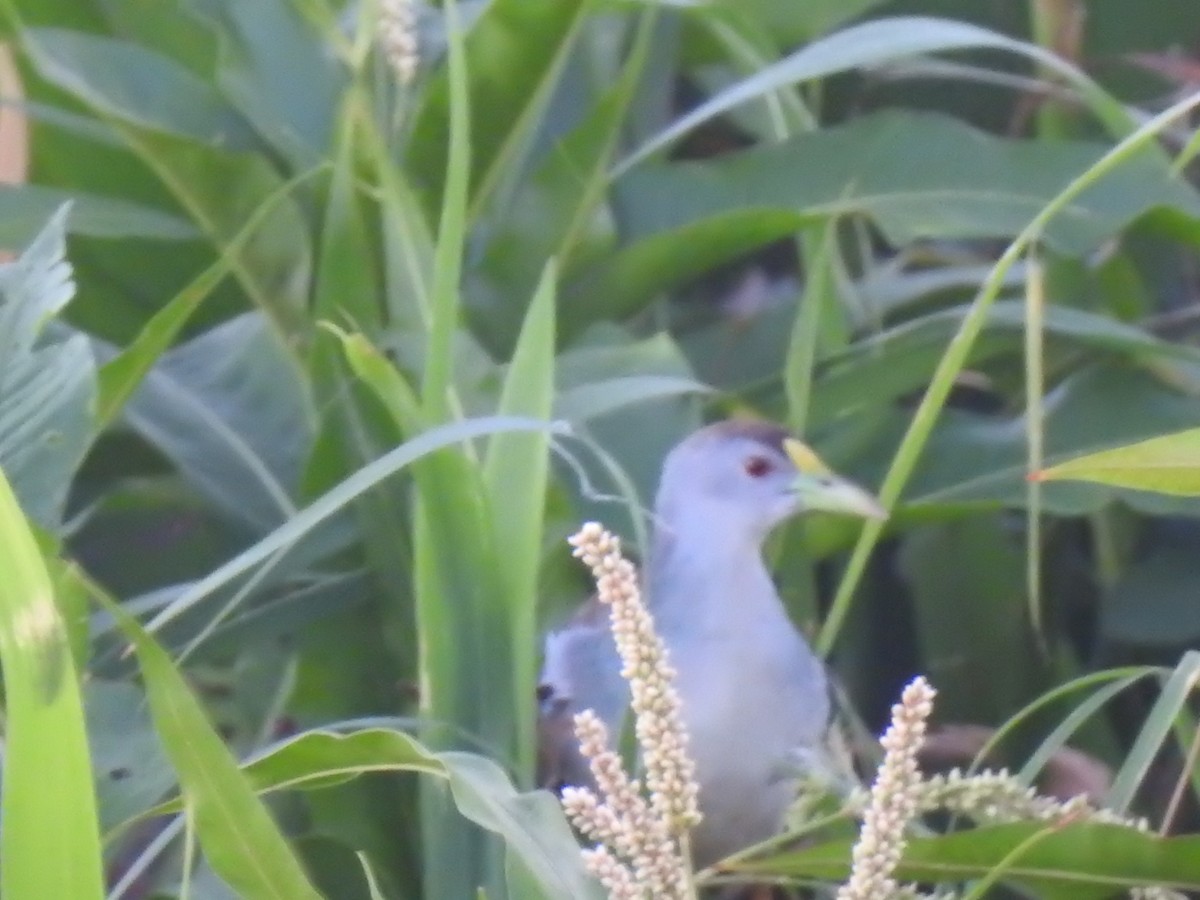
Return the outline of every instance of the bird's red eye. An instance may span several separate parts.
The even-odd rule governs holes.
[[[751,456],[744,461],[744,469],[747,474],[754,478],[761,478],[770,473],[773,467],[771,462],[767,458],[760,456]]]

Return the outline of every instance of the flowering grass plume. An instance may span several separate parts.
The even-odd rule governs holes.
[[[923,892],[915,885],[899,884],[894,876],[906,845],[905,833],[914,820],[925,813],[940,811],[963,815],[980,824],[1028,821],[1052,822],[1081,820],[1117,824],[1147,832],[1149,822],[1093,806],[1083,794],[1065,801],[1040,795],[1005,770],[965,774],[958,770],[924,779],[917,763],[936,691],[920,676],[907,685],[900,702],[893,707],[891,725],[881,740],[885,754],[870,791],[851,800],[851,806],[862,809],[863,828],[853,849],[850,879],[838,889],[837,900],[951,900],[959,895],[951,891]],[[1153,886],[1132,889],[1131,900],[1183,900],[1182,895],[1168,888]]]
[[[904,851],[906,828],[918,813],[921,796],[922,781],[917,758],[924,741],[928,717],[931,713],[935,691],[923,677],[916,677],[905,689],[899,703],[893,706],[891,724],[881,741],[885,754],[871,789],[860,835],[853,849],[850,879],[838,890],[837,900],[890,900],[904,892],[893,876]]]
[[[408,85],[414,80],[419,62],[419,53],[415,0],[379,0],[378,27],[378,43],[384,57],[400,85]]]
[[[612,747],[604,724],[590,709],[575,716],[575,730],[583,756],[588,760],[596,789],[568,787],[562,793],[563,808],[576,827],[597,845],[583,853],[589,870],[598,877],[612,898],[685,898],[694,896],[686,835],[700,820],[694,764],[688,754],[680,704],[666,650],[643,603],[636,570],[621,554],[619,539],[595,523],[588,523],[570,539],[575,555],[591,568],[601,602],[608,606],[612,633],[623,665],[622,676],[629,685],[637,740],[641,751],[645,785],[629,777]]]

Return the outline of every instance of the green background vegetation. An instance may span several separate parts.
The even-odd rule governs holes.
[[[421,7],[417,80],[401,87],[375,49],[375,4],[312,0],[2,0],[6,33],[18,59],[31,131],[29,183],[0,186],[0,246],[25,253],[0,272],[0,470],[0,637],[6,715],[0,887],[10,897],[82,897],[117,896],[407,898],[589,896],[570,834],[549,794],[532,793],[539,635],[588,590],[562,540],[585,518],[599,518],[638,546],[662,453],[707,418],[746,411],[790,424],[837,469],[880,491],[895,514],[884,528],[824,519],[790,525],[770,546],[791,612],[827,653],[869,730],[914,671],[938,686],[940,723],[1005,728],[1002,756],[1032,782],[1068,741],[1114,774],[1083,783],[1109,804],[1185,831],[1194,824],[1191,689],[1199,670],[1195,500],[1085,483],[1028,483],[1025,473],[1200,422],[1200,353],[1195,344],[1200,195],[1191,183],[1194,23],[1180,3],[1062,0],[1001,4],[808,0],[496,0]],[[1200,888],[1197,843],[1079,825],[1038,840],[1021,878],[1043,897],[1089,897],[1156,880]],[[1018,825],[919,846],[910,876],[984,873],[1039,829]],[[803,879],[845,874],[845,842],[761,864]]]

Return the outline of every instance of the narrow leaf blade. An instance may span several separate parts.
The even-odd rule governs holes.
[[[1200,496],[1200,428],[1183,431],[1088,455],[1034,473],[1029,477],[1035,481],[1079,480],[1182,496]]]

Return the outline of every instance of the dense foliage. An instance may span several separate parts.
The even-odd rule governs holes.
[[[1028,481],[1026,473],[1200,422],[1200,352],[1195,343],[1200,194],[1192,184],[1191,63],[1175,52],[1185,17],[1175,5],[1031,0],[1027,8],[954,3],[954,21],[932,0],[468,0],[416,6],[417,68],[378,41],[383,0],[3,0],[4,28],[22,77],[4,93],[30,120],[29,169],[22,184],[0,185],[0,246],[22,255],[0,269],[0,641],[6,709],[1,888],[16,899],[112,896],[408,898],[586,896],[592,892],[554,798],[533,788],[538,637],[589,589],[562,538],[593,517],[643,545],[647,505],[665,449],[708,418],[746,412],[788,423],[837,469],[878,490],[893,516],[885,526],[818,518],[788,527],[770,547],[790,610],[830,658],[867,735],[914,671],[938,686],[937,721],[953,728],[939,750],[964,766],[987,744],[1031,783],[1043,776],[1176,833],[1191,829],[1200,785],[1189,696],[1199,673],[1195,500],[1095,483]],[[1065,824],[976,830],[915,845],[910,877],[972,879],[1002,863],[1041,897],[1087,897],[1157,881],[1200,890],[1196,839]],[[803,881],[844,876],[848,841],[836,828],[827,841],[742,866]]]

